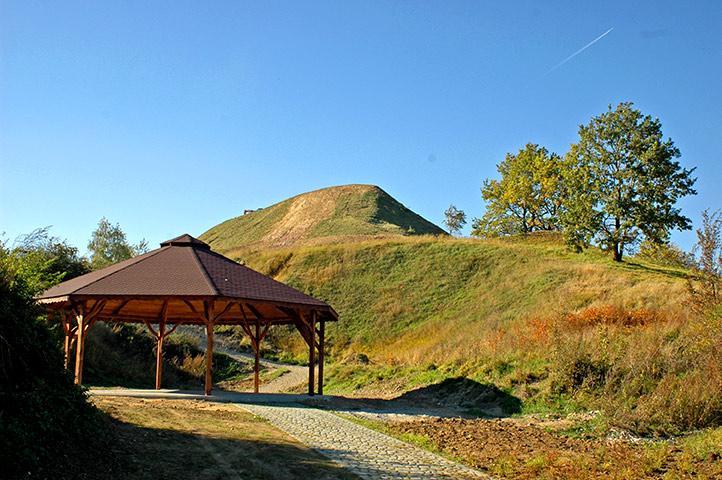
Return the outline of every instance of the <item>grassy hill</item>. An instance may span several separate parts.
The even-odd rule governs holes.
[[[443,230],[407,208],[379,187],[371,185],[346,185],[327,188],[301,194],[265,208],[230,219],[208,230],[200,238],[212,245],[215,250],[226,253],[231,252],[239,247],[257,246],[262,247],[285,247],[301,244],[334,242],[342,239],[418,235],[446,235]]]
[[[635,260],[617,263],[595,249],[581,254],[571,253],[556,236],[536,236],[525,239],[481,240],[419,236],[273,249],[237,248],[234,255],[246,264],[331,303],[340,314],[340,322],[329,327],[327,336],[330,345],[329,392],[366,396],[395,396],[414,388],[462,377],[477,385],[469,391],[501,391],[504,404],[491,407],[511,412],[567,412],[582,409],[599,409],[609,413],[610,422],[641,433],[672,433],[719,423],[722,416],[722,346],[715,336],[720,320],[692,318],[685,304],[686,294],[685,271]],[[303,360],[306,350],[295,331],[275,331],[269,342]]]
[[[483,356],[477,344],[489,332],[510,329],[519,321],[587,308],[614,305],[622,308],[660,310],[675,316],[687,316],[682,301],[686,293],[682,271],[633,261],[617,264],[599,252],[571,253],[554,237],[537,237],[525,240],[487,240],[418,237],[367,241],[280,249],[250,249],[238,252],[238,258],[250,266],[330,302],[340,313],[341,321],[333,327],[332,335],[336,348],[362,353],[388,361],[435,362]]]
[[[329,302],[340,313],[340,321],[328,327],[328,390],[332,393],[393,397],[415,388],[432,389],[440,402],[472,396],[465,401],[484,412],[564,412],[594,409],[607,412],[609,422],[642,433],[677,433],[722,422],[722,345],[716,335],[722,325],[719,317],[692,317],[687,306],[686,271],[630,258],[619,264],[597,249],[573,254],[555,234],[492,240],[454,239],[400,204],[376,186],[352,185],[306,193],[259,211],[223,223],[202,235],[214,248],[258,270]],[[307,352],[296,331],[274,328],[266,344],[303,362]]]

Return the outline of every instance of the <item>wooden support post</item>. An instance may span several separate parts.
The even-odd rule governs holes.
[[[64,367],[67,371],[69,367],[70,346],[71,340],[71,331],[68,319],[65,312],[60,311],[60,319],[64,334]]]
[[[156,338],[157,340],[155,389],[157,390],[161,389],[162,382],[163,360],[163,354],[164,338],[176,328],[177,324],[170,332],[166,333],[166,324],[167,318],[168,300],[165,300],[162,305],[158,320],[158,333],[154,332],[149,322],[146,323],[147,327]]]
[[[211,395],[212,389],[212,375],[213,341],[214,327],[213,322],[209,319],[206,324],[207,342],[205,364],[205,395]]]
[[[64,337],[65,337],[65,341],[63,343],[63,349],[65,352],[64,366],[66,371],[67,370],[70,363],[70,332],[65,332]]]
[[[70,349],[71,333],[66,331],[64,334],[64,366],[65,370],[68,370],[69,366]]]
[[[254,393],[259,393],[260,377],[260,319],[256,317],[255,326],[255,339],[252,339],[252,344],[254,348],[254,352],[255,356],[254,361]]]
[[[156,364],[155,390],[160,390],[162,382],[163,358],[163,347],[165,335],[165,321],[164,319],[159,323],[159,327],[157,341]]]
[[[73,373],[74,370],[74,363],[73,361],[74,349],[77,342],[77,327],[72,327],[68,335],[69,339],[68,350],[68,370]]]
[[[318,394],[323,396],[323,378],[324,356],[325,321],[321,319],[320,324],[319,333],[318,352],[319,356],[318,361]]]
[[[315,343],[315,313],[314,311],[309,322],[308,322],[310,342],[309,340],[309,368],[308,391],[309,397],[314,395],[314,386],[315,381],[314,377],[315,365],[315,350],[316,352]]]
[[[85,310],[84,306],[80,306],[75,312],[75,314],[77,325],[76,355],[75,372],[75,384],[82,385],[83,364],[84,358],[84,349],[86,328]]]

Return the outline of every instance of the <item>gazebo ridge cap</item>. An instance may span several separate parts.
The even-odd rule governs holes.
[[[177,237],[165,241],[160,243],[160,247],[175,246],[183,246],[197,248],[207,250],[211,250],[210,245],[188,234],[184,234]]]

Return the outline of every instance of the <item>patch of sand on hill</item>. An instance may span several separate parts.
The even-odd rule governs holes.
[[[372,188],[368,186],[354,185],[348,185],[316,191],[313,195],[302,195],[295,198],[284,216],[277,224],[274,229],[265,235],[261,242],[267,245],[277,247],[289,246],[307,237],[310,231],[321,222],[332,216],[336,207],[336,202],[343,194],[363,192]]]

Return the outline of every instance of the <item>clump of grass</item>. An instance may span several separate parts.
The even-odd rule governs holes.
[[[695,429],[718,425],[722,419],[722,346],[718,334],[722,325],[720,318],[706,317],[700,320],[657,324],[652,327],[631,329],[605,325],[589,328],[585,332],[561,334],[556,340],[555,351],[552,367],[554,388],[558,391],[573,394],[604,410],[614,424],[641,434],[670,435]]]
[[[599,325],[612,325],[626,327],[642,326],[669,321],[667,317],[663,312],[655,310],[644,308],[629,310],[613,305],[603,305],[605,306],[591,307],[587,308],[579,312],[574,312],[567,315],[564,320],[565,324],[569,327],[578,328],[582,328]]]

